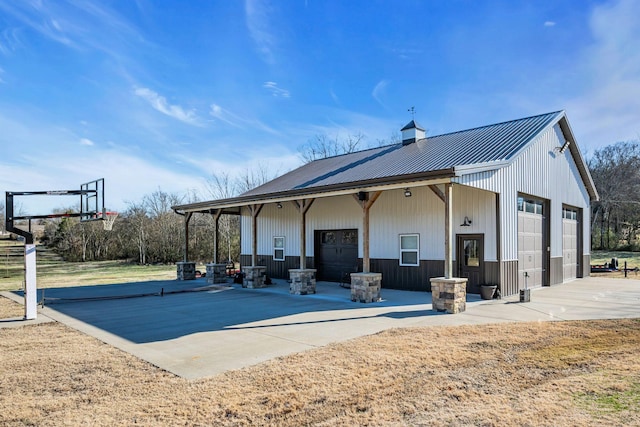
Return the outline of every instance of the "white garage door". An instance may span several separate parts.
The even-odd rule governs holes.
[[[518,265],[519,289],[525,289],[525,281],[528,288],[543,286],[544,269],[543,226],[544,222],[543,209],[543,205],[541,201],[518,198]]]
[[[570,209],[563,209],[563,280],[565,281],[577,278],[576,277],[578,264],[578,230],[577,211]]]

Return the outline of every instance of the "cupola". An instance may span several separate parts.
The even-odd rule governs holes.
[[[411,120],[408,124],[401,129],[402,137],[402,145],[408,145],[426,137],[425,129],[420,126],[415,120]]]

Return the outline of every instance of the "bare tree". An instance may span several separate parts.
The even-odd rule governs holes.
[[[619,142],[595,151],[588,163],[593,179],[600,196],[600,200],[592,204],[592,237],[599,239],[599,249],[616,249],[619,245],[620,241],[623,236],[630,246],[635,239],[635,232],[640,226],[640,161],[640,140],[625,142]]]
[[[235,190],[241,194],[260,186],[270,181],[280,174],[279,169],[274,169],[262,163],[251,169],[246,168],[243,174],[237,177],[231,189]]]
[[[365,138],[361,132],[354,135],[348,134],[344,139],[337,135],[332,139],[325,134],[317,135],[301,147],[299,149],[300,155],[305,163],[308,163],[316,160],[343,154],[351,153],[364,148],[362,145]]]

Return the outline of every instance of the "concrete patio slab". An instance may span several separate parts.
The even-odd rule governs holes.
[[[399,327],[478,324],[523,321],[547,321],[616,318],[640,318],[640,280],[602,279],[591,277],[547,288],[533,289],[530,302],[519,304],[517,296],[500,300],[483,301],[476,295],[468,295],[466,312],[453,315],[432,311],[430,293],[382,289],[382,302],[366,304],[350,301],[350,291],[334,283],[318,282],[315,295],[290,295],[288,282],[275,280],[274,285],[261,289],[245,289],[238,285],[196,292],[187,291],[205,285],[204,279],[185,282],[171,281],[48,289],[45,295],[55,303],[39,309],[39,319],[53,319],[117,347],[172,373],[188,379],[201,378],[259,363],[273,358]],[[149,294],[145,297],[110,299],[101,297]],[[96,300],[70,302],[74,298],[92,298]],[[158,296],[162,288],[165,296]]]

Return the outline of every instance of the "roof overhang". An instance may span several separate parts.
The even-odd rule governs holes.
[[[587,165],[581,153],[564,111],[562,111],[562,115],[558,123],[566,139],[569,143],[569,150],[572,155],[581,177],[592,201],[599,201],[599,196],[595,184],[592,178]]]
[[[332,197],[353,194],[363,191],[372,192],[415,187],[420,186],[449,183],[456,174],[452,167],[448,169],[417,174],[386,177],[377,179],[317,187],[312,187],[301,189],[296,189],[279,192],[247,196],[240,196],[232,198],[213,200],[173,206],[171,207],[177,214],[191,213],[211,213],[221,210],[225,214],[240,214],[241,208],[252,204],[285,202],[294,200]]]

